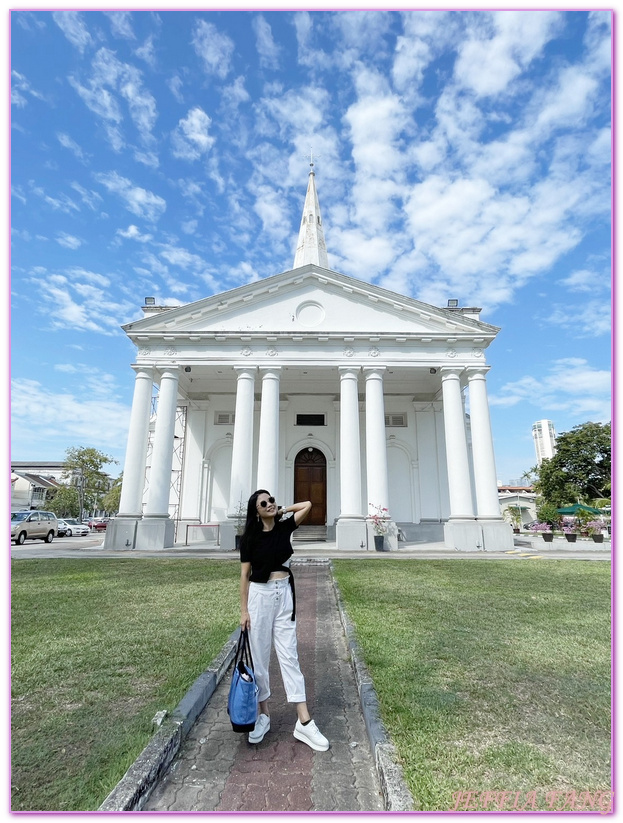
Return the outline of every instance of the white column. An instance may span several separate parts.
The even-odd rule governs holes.
[[[361,466],[359,422],[358,377],[359,367],[340,367],[340,518],[362,518],[361,505]]]
[[[171,477],[179,376],[177,367],[168,367],[162,371],[154,436],[147,502],[145,512],[145,517],[154,517],[165,518],[169,516],[169,504],[171,484]]]
[[[270,368],[261,368],[262,378],[262,387],[259,433],[257,480],[257,489],[264,488],[276,497],[278,493],[279,425],[279,391],[280,367],[272,367]]]
[[[463,368],[442,367],[442,387],[444,426],[450,503],[450,519],[474,519],[474,511],[471,490],[467,442],[460,382],[460,374]]]
[[[148,367],[133,366],[136,374],[125,459],[118,517],[129,517],[140,518],[142,514],[142,501],[145,479],[145,468],[147,452],[153,381],[153,369]]]
[[[252,492],[253,434],[254,390],[256,367],[236,367],[238,373],[235,412],[235,420],[232,453],[232,461],[228,516],[234,517],[239,503],[246,507],[247,501]]]
[[[490,367],[472,367],[467,369],[468,377],[473,460],[478,518],[501,519],[493,444],[486,384],[486,374]]]
[[[389,509],[389,502],[386,437],[383,388],[383,373],[386,367],[364,368],[366,387],[366,446],[368,502],[374,506]]]

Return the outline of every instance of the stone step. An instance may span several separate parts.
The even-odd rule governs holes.
[[[293,532],[293,541],[320,542],[326,542],[327,536],[327,530],[326,526],[309,526],[301,525]]]

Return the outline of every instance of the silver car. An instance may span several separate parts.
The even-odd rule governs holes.
[[[90,534],[90,530],[89,526],[79,522],[76,518],[65,518],[66,529],[65,533],[67,537],[76,536],[86,536]]]
[[[17,544],[22,545],[26,539],[41,539],[50,544],[58,532],[58,523],[56,515],[50,512],[40,511],[21,511],[11,513],[11,540]]]

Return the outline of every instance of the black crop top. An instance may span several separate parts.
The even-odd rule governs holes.
[[[250,581],[257,583],[266,583],[273,571],[285,570],[282,565],[292,556],[293,551],[290,539],[293,532],[297,527],[294,515],[286,519],[276,521],[272,530],[259,532],[248,540],[241,542],[240,551],[240,559],[242,563],[251,562],[251,570]]]

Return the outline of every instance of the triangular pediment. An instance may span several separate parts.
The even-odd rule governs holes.
[[[430,334],[472,335],[477,332],[491,339],[498,333],[498,328],[451,310],[435,307],[339,273],[311,265],[285,272],[182,306],[157,313],[123,327],[128,334],[179,334],[186,333],[251,334],[255,333],[328,334],[357,333],[425,335]]]

